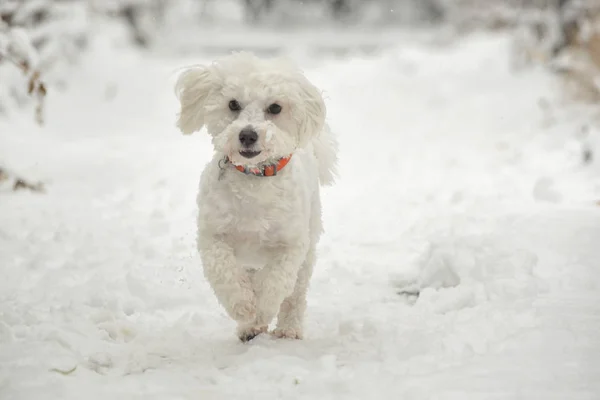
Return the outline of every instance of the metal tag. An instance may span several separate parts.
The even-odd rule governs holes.
[[[228,162],[228,160],[229,159],[225,158],[221,160],[220,160],[218,164],[219,170],[220,168],[218,179],[220,182],[223,178],[226,170],[226,166]]]

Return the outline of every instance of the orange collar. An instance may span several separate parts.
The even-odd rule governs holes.
[[[264,163],[257,166],[251,166],[253,167],[232,164],[237,170],[247,175],[252,175],[264,177],[276,176],[278,172],[284,168],[289,162],[292,156],[291,153],[289,156],[281,158],[273,162],[269,163]],[[225,164],[232,163],[228,157],[225,157],[224,162]]]

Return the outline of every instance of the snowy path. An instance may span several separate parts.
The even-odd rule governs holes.
[[[195,199],[198,176],[212,151],[206,134],[183,138],[173,127],[175,107],[171,74],[182,62],[121,57],[117,66],[103,67],[100,54],[73,76],[72,91],[49,98],[48,126],[41,131],[19,118],[0,122],[0,159],[26,175],[42,178],[48,185],[47,195],[0,192],[0,399],[315,399],[599,399],[600,391],[600,208],[593,205],[600,196],[599,166],[582,167],[574,136],[584,118],[557,105],[557,90],[551,78],[538,70],[512,75],[507,64],[507,43],[504,39],[477,38],[448,49],[426,49],[413,44],[375,59],[307,63],[307,73],[326,90],[330,122],[342,141],[341,181],[324,193],[326,234],[319,248],[320,256],[309,294],[306,340],[292,342],[260,337],[247,346],[236,342],[233,324],[217,304],[202,276],[195,245]],[[417,301],[397,294],[400,287],[418,281],[425,287]],[[540,107],[541,97],[550,107]]]

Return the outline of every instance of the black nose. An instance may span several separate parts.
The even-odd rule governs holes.
[[[245,128],[240,132],[239,137],[239,139],[243,146],[248,147],[249,147],[255,143],[258,139],[258,134],[253,130],[249,128]]]

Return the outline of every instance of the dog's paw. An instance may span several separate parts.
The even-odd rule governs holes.
[[[243,342],[247,342],[253,339],[257,336],[262,333],[266,333],[269,327],[265,326],[240,326],[237,330],[237,335],[239,339]]]
[[[299,340],[303,338],[302,330],[298,329],[286,328],[276,328],[272,333],[273,336],[277,338],[291,339],[295,339]]]
[[[249,300],[242,300],[234,304],[232,308],[231,317],[236,321],[241,323],[245,323],[253,321],[256,319],[256,306],[255,301]]]

